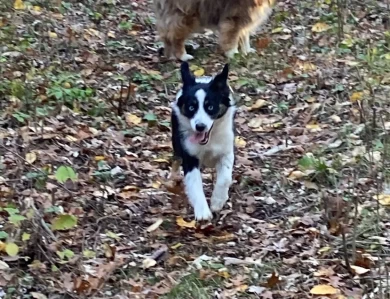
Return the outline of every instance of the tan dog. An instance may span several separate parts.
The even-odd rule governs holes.
[[[203,29],[209,29],[219,32],[219,44],[227,57],[233,57],[238,51],[239,44],[243,54],[256,51],[250,47],[250,34],[254,32],[258,27],[265,23],[271,13],[275,0],[154,0],[157,23],[157,30],[164,45],[165,56],[172,58],[176,58],[186,62],[194,57],[186,53],[185,46],[185,40],[193,33],[199,32]]]

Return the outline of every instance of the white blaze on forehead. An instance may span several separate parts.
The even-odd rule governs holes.
[[[195,94],[195,98],[197,99],[198,105],[198,109],[197,111],[191,120],[191,126],[194,131],[196,131],[196,124],[202,124],[206,125],[206,131],[210,130],[211,127],[213,123],[213,121],[210,117],[206,112],[204,108],[204,103],[206,96],[206,92],[202,89],[198,89]]]
[[[206,95],[206,92],[202,89],[198,89],[200,90],[196,91],[195,96],[199,104],[199,106],[203,106]]]

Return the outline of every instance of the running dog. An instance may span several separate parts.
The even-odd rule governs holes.
[[[212,220],[212,211],[217,212],[221,210],[228,199],[229,188],[232,182],[232,173],[234,161],[234,119],[236,107],[228,82],[228,64],[224,66],[223,71],[214,77],[203,77],[195,78],[192,74],[186,61],[181,64],[182,88],[177,94],[176,99],[172,104],[171,122],[172,132],[172,144],[174,152],[174,156],[181,159],[184,172],[184,180],[185,192],[194,210],[195,220]],[[203,190],[200,166],[216,168],[217,177],[211,199],[210,209]]]
[[[193,33],[201,32],[204,29],[209,29],[219,33],[219,44],[227,57],[231,58],[237,53],[239,44],[243,54],[256,51],[250,45],[250,34],[254,33],[258,28],[266,22],[272,12],[275,0],[154,0],[154,4],[156,16],[156,26],[159,35],[164,44],[164,53],[166,57],[172,58],[176,58],[182,61],[188,61],[194,57],[186,53],[185,46],[185,40]]]

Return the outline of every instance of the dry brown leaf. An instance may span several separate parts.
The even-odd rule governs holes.
[[[156,260],[149,258],[145,258],[147,259],[143,260],[142,264],[144,269],[147,269],[152,267],[156,265],[157,264]]]
[[[294,180],[299,179],[305,176],[305,175],[302,171],[296,170],[298,171],[292,171],[288,177],[290,179]]]
[[[151,232],[155,230],[163,223],[163,219],[162,218],[158,218],[160,219],[157,219],[157,221],[151,225],[146,229],[147,232]]]
[[[185,221],[181,216],[180,216],[176,218],[176,221],[177,225],[183,228],[196,228],[196,221],[194,220],[190,222]]]
[[[14,9],[17,10],[24,10],[26,7],[22,0],[15,0],[14,5]]]
[[[213,241],[218,242],[228,242],[235,239],[236,238],[234,234],[230,233],[227,233],[227,234],[220,236],[214,236],[212,237]]]
[[[249,108],[248,109],[249,111],[261,108],[269,104],[269,102],[263,99],[259,99]]]
[[[350,266],[350,267],[354,273],[358,275],[362,275],[370,271],[370,269],[367,269],[359,266],[353,265]]]
[[[308,128],[310,132],[318,132],[322,130],[319,124],[307,124],[306,126],[307,130]]]
[[[350,101],[352,102],[356,102],[362,100],[364,93],[362,92],[354,92],[350,97]]]
[[[244,148],[246,145],[246,140],[245,142],[244,138],[237,136],[236,135],[235,141],[235,145],[239,148]]]
[[[257,49],[264,49],[268,47],[271,41],[271,39],[269,38],[259,38],[258,40],[257,38],[256,45]]]
[[[332,268],[322,268],[318,270],[319,271],[314,272],[314,276],[317,277],[329,277],[335,274],[335,273]]]
[[[316,285],[318,286],[314,286],[310,291],[311,294],[316,295],[333,295],[338,293],[339,291],[339,290],[329,285]]]
[[[380,195],[376,195],[372,197],[377,200],[382,205],[386,206],[390,206],[390,194],[378,194]]]
[[[141,118],[134,114],[128,113],[127,113],[125,118],[127,123],[129,126],[136,125],[140,124],[142,120]]]
[[[273,288],[275,286],[281,281],[278,273],[274,271],[271,276],[272,277],[268,278],[267,282],[264,284],[262,285],[268,288]]]
[[[37,156],[35,152],[30,152],[26,154],[26,158],[25,158],[27,162],[31,164],[35,162],[37,158]]]
[[[312,27],[312,32],[320,33],[321,32],[327,31],[330,27],[328,24],[321,22],[319,22],[315,24]]]

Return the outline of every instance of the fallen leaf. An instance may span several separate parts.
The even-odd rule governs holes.
[[[0,252],[3,251],[5,251],[6,244],[5,243],[0,241]]]
[[[54,39],[57,38],[58,38],[58,37],[57,33],[49,31],[48,33],[49,37]]]
[[[57,216],[53,221],[52,226],[52,230],[67,230],[76,226],[77,224],[77,217],[73,215],[65,214],[64,214]]]
[[[25,5],[22,0],[15,0],[14,5],[14,9],[17,10],[23,10],[25,9]]]
[[[235,145],[240,148],[244,148],[246,146],[246,142],[242,137],[236,136],[235,141]]]
[[[329,277],[335,274],[335,273],[332,268],[322,268],[312,274],[316,277]]]
[[[298,179],[299,179],[305,176],[305,175],[302,171],[296,170],[298,171],[292,171],[288,177],[288,178],[293,180]]]
[[[258,40],[257,38],[256,45],[257,49],[264,49],[268,47],[271,41],[271,39],[269,38],[259,38]]]
[[[154,162],[163,163],[168,163],[170,162],[166,159],[160,158],[155,159],[153,160]]]
[[[258,286],[250,286],[248,290],[249,293],[254,293],[258,295],[259,295],[265,291],[266,289],[266,288]]]
[[[240,292],[244,292],[248,289],[248,285],[247,285],[243,284],[245,285],[241,285],[237,287],[236,286],[236,290]]]
[[[72,167],[66,166],[61,166],[56,170],[55,177],[59,183],[64,183],[69,179],[74,182],[75,181],[77,180],[77,175],[73,169]]]
[[[174,250],[179,248],[180,247],[184,246],[184,244],[180,243],[178,243],[176,244],[172,246],[171,245],[171,249],[175,249]]]
[[[373,196],[374,199],[378,200],[380,204],[386,206],[390,206],[390,194],[381,194]]]
[[[340,117],[337,115],[332,115],[330,118],[336,123],[340,123],[342,121]]]
[[[27,162],[31,164],[36,161],[37,157],[35,152],[31,152],[26,154],[26,158],[25,158]]]
[[[308,129],[312,132],[317,132],[321,131],[321,128],[319,124],[307,124],[306,127]]]
[[[231,233],[229,233],[219,236],[213,236],[212,238],[214,242],[228,242],[235,239],[236,237],[235,235]]]
[[[261,108],[269,104],[269,102],[263,99],[259,99],[247,110],[253,110]]]
[[[194,75],[198,77],[203,76],[205,72],[206,71],[202,68],[198,68],[198,69],[194,71]]]
[[[27,233],[24,232],[22,236],[22,241],[26,241],[30,239],[31,235]]]
[[[151,232],[155,230],[163,223],[163,219],[162,218],[158,218],[160,219],[157,219],[157,221],[151,225],[146,229],[147,232]]]
[[[178,226],[185,228],[195,228],[196,226],[196,221],[194,220],[190,222],[185,221],[181,216],[180,216],[176,218],[176,222]]]
[[[137,125],[141,123],[142,120],[143,119],[134,114],[128,113],[127,113],[125,117],[127,124],[130,125],[134,124]]]
[[[114,31],[109,31],[107,34],[107,36],[111,38],[115,38],[116,36]]]
[[[222,277],[227,279],[231,277],[230,276],[229,272],[225,270],[226,271],[218,271],[218,275]]]
[[[9,265],[5,262],[0,260],[0,270],[4,270],[9,269]]]
[[[272,277],[268,278],[267,282],[264,284],[262,285],[268,288],[273,288],[275,286],[281,281],[279,277],[279,274],[274,271],[271,276]]]
[[[316,295],[333,295],[338,293],[339,291],[335,288],[329,285],[316,285],[318,286],[314,286],[310,291],[311,294]]]
[[[319,22],[315,24],[312,27],[312,32],[320,33],[321,32],[327,31],[330,27],[328,24],[321,22]]]
[[[370,269],[367,269],[359,266],[353,265],[350,266],[350,267],[353,271],[354,273],[358,275],[362,275],[370,271]]]
[[[47,296],[41,293],[35,292],[30,292],[30,294],[33,298],[38,299],[47,299]]]
[[[156,260],[149,258],[147,258],[143,260],[142,264],[144,269],[147,269],[152,267],[156,265],[157,264]]]
[[[157,189],[159,189],[161,185],[162,184],[158,181],[152,183],[152,188]]]
[[[19,246],[12,242],[9,243],[6,243],[5,250],[8,255],[12,257],[13,257],[17,255],[19,251]]]
[[[119,236],[113,232],[111,231],[106,231],[105,234],[106,236],[115,240],[119,240],[120,238],[120,236]]]
[[[364,93],[362,92],[354,92],[350,97],[350,101],[353,102],[354,102],[362,100],[363,96]]]

